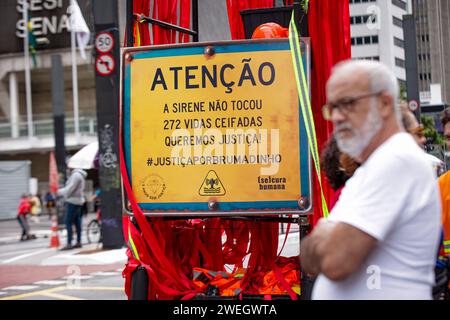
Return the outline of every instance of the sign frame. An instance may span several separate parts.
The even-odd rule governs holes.
[[[138,204],[146,216],[183,217],[203,217],[242,216],[285,215],[289,214],[305,216],[312,213],[313,190],[312,185],[312,168],[310,152],[305,126],[299,105],[298,111],[299,115],[300,166],[301,194],[296,200],[288,201],[272,201],[276,202],[283,202],[283,207],[277,206],[270,206],[271,201],[258,201],[242,203],[232,202],[218,202],[213,205],[207,201],[190,203],[177,203],[164,209],[158,208],[152,209],[148,203]],[[282,50],[290,50],[289,39],[267,39],[213,42],[204,42],[183,44],[122,48],[121,57],[120,123],[123,141],[123,147],[125,166],[132,187],[130,145],[130,103],[131,97],[130,63],[141,53],[149,52],[152,57],[158,57],[158,49],[163,57],[171,56],[170,50],[175,49],[184,50],[192,55],[197,54],[204,54],[206,48],[214,48],[215,54],[237,52],[232,50],[233,46],[237,48],[245,48],[243,52]],[[310,85],[310,70],[311,62],[309,38],[301,38],[302,55],[308,82]],[[122,180],[123,214],[133,215]],[[174,56],[180,56],[179,50]],[[161,207],[160,202],[154,205]],[[292,78],[293,86],[296,78]]]

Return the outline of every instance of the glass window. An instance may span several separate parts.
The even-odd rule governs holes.
[[[397,26],[401,28],[403,28],[403,24],[402,19],[400,19],[394,16],[393,19],[393,23],[396,27]]]
[[[407,8],[407,3],[405,1],[401,0],[392,0],[392,4],[404,10],[408,9]]]

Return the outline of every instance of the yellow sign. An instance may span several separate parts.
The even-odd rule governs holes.
[[[131,52],[133,59],[125,64],[125,87],[124,130],[127,165],[135,198],[144,210],[208,210],[208,201],[218,202],[221,210],[257,208],[294,208],[303,192],[309,192],[307,180],[302,182],[300,171],[301,163],[300,154],[305,153],[303,161],[307,161],[308,153],[301,147],[300,140],[301,135],[298,98],[288,40],[275,42],[242,44],[219,44],[213,47],[215,54],[211,56],[205,55],[203,46]]]

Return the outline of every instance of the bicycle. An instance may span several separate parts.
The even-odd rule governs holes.
[[[92,243],[98,243],[102,242],[101,221],[101,211],[102,210],[98,209],[96,218],[95,218],[88,223],[87,228],[87,239],[89,244]]]

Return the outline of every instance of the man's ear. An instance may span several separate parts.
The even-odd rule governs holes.
[[[387,118],[395,112],[394,107],[395,102],[393,100],[392,96],[384,92],[380,94],[380,96],[379,113],[382,118],[385,119]]]

